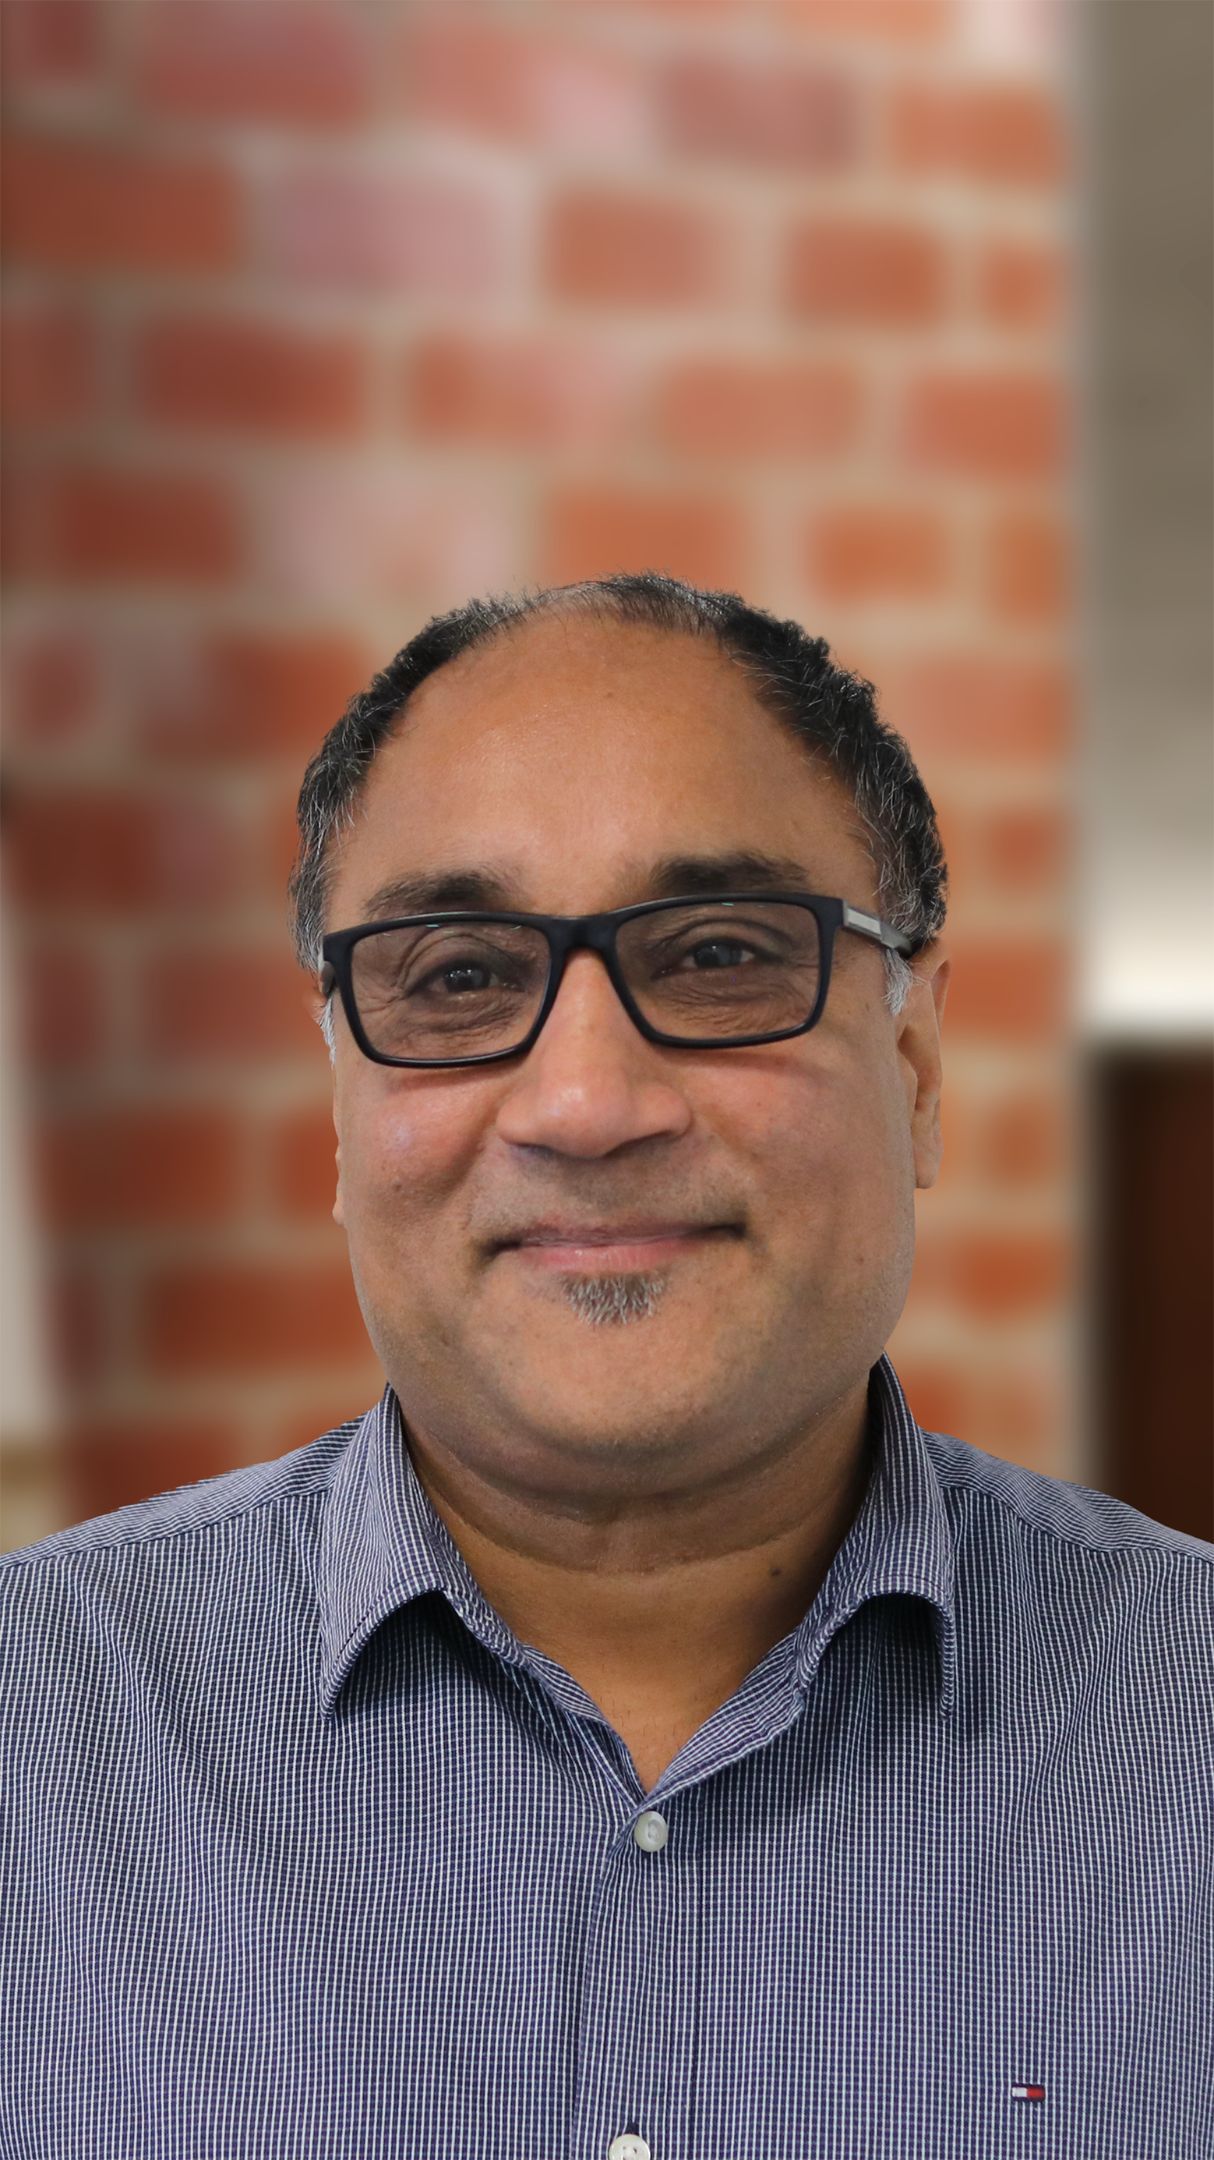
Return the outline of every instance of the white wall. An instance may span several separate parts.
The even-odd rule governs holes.
[[[1211,123],[1214,14],[1208,0],[1088,0],[1080,26],[1087,169],[1082,190],[1087,222],[1080,249],[1087,286],[1083,415],[1086,509],[1086,741],[1082,772],[1082,999],[1088,1034],[1095,1039],[1214,1037],[1214,521],[1212,277],[1214,254]]]

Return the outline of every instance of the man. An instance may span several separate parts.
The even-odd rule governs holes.
[[[317,973],[333,1060],[338,1219],[387,1388],[378,1406],[299,1451],[57,1534],[4,1563],[9,1757],[5,2151],[24,2156],[576,2156],[576,2160],[949,2160],[1010,2153],[1193,2160],[1214,2150],[1211,1811],[1214,1550],[1112,1500],[917,1428],[883,1350],[908,1294],[916,1194],[938,1173],[945,873],[932,808],[906,749],[820,642],[739,602],[649,575],[471,606],[430,624],[354,702],[305,776],[294,892],[301,957]]]

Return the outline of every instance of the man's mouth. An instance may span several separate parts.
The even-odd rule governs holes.
[[[506,1245],[501,1250],[516,1254],[523,1262],[542,1267],[594,1269],[618,1269],[651,1267],[700,1252],[723,1239],[740,1235],[736,1225],[651,1227],[642,1231],[597,1229],[593,1232],[555,1232],[547,1228]]]

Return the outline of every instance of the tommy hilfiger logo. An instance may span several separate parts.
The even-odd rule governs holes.
[[[1018,2099],[1034,2101],[1042,2101],[1046,2095],[1043,2085],[1028,2083],[1025,2084],[1016,2084],[1011,2087],[1011,2097]]]

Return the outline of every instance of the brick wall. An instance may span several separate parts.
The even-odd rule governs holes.
[[[799,618],[880,685],[885,714],[908,736],[939,809],[953,877],[945,1172],[921,1206],[917,1280],[892,1347],[920,1416],[1021,1462],[1077,1476],[1076,1182],[1071,1034],[1070,135],[1060,23],[1027,0],[789,0],[783,5],[362,6],[257,0],[5,0],[5,777],[9,888],[63,1407],[58,1446],[21,1469],[22,1536],[304,1442],[379,1391],[331,1206],[328,1069],[287,944],[284,896],[301,768],[349,694],[433,612],[480,590],[650,564],[730,587]]]

